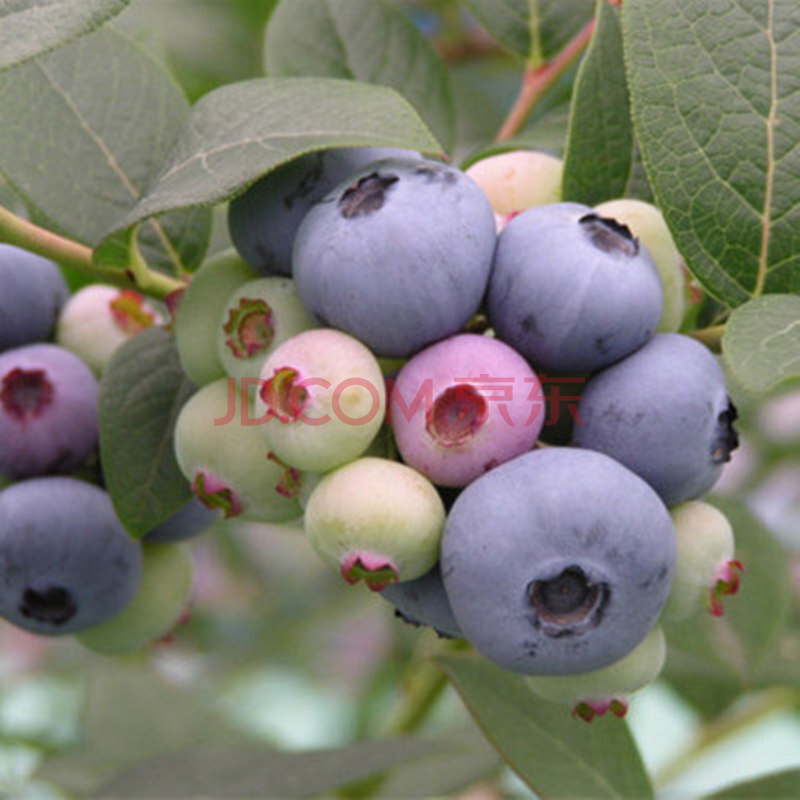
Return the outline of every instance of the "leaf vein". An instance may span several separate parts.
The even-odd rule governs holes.
[[[777,53],[774,35],[774,0],[768,0],[768,23],[766,31],[770,50],[770,105],[769,112],[766,122],[767,144],[767,167],[764,206],[762,220],[762,234],[757,276],[755,285],[752,294],[757,297],[763,293],[767,272],[767,267],[771,229],[771,215],[774,186],[775,168],[774,152],[775,148],[775,129],[777,113]]]
[[[116,174],[122,184],[130,193],[134,200],[138,200],[141,194],[122,168],[115,156],[103,139],[92,127],[67,91],[61,87],[40,59],[37,64],[43,75],[61,97],[80,125],[102,153],[106,160],[112,172]]]

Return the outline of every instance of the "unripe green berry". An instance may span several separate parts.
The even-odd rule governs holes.
[[[533,207],[560,202],[563,164],[561,159],[543,152],[535,151],[516,150],[487,157],[471,165],[466,172],[483,190],[489,199],[494,211],[502,218]]]
[[[270,450],[286,462],[310,472],[325,472],[359,457],[365,452],[383,424],[386,407],[385,382],[377,361],[368,348],[357,339],[338,330],[323,328],[305,331],[283,342],[266,360],[262,370],[259,390],[254,400],[254,413]]]
[[[629,695],[654,681],[662,670],[666,655],[666,642],[660,626],[655,626],[641,642],[621,660],[595,671],[571,675],[551,676],[531,676],[526,678],[529,687],[542,698],[571,707],[573,715],[590,722],[597,716],[601,716],[610,710],[615,716],[622,717],[627,711],[627,699]]]
[[[257,277],[255,273],[239,256],[234,250],[230,249],[216,255],[203,264],[193,276],[189,285],[180,295],[175,317],[174,330],[181,365],[189,378],[199,387],[225,375],[225,370],[217,351],[217,323],[231,293],[242,284]]]
[[[103,284],[90,284],[80,289],[67,300],[59,315],[56,332],[56,342],[82,359],[98,377],[102,375],[117,348],[134,336],[149,327],[164,321],[162,316],[139,292]]]
[[[208,507],[221,509],[226,518],[241,515],[245,518],[263,522],[284,522],[298,517],[302,514],[297,499],[302,483],[302,474],[271,452],[248,411],[249,407],[234,378],[217,380],[201,388],[185,404],[177,417],[174,442],[176,457],[181,470],[198,496]]]
[[[307,501],[304,520],[306,533],[313,548],[324,561],[339,571],[347,582],[354,583],[363,578],[370,590],[379,591],[391,583],[411,580],[425,574],[437,562],[445,517],[444,505],[432,483],[418,472],[401,463],[374,457],[364,457],[338,468],[324,476]]]
[[[294,283],[290,278],[273,276],[249,281],[236,288],[228,298],[218,324],[216,346],[220,361],[229,376],[240,380],[244,378],[258,378],[264,363],[270,354],[283,342],[301,332],[319,325],[306,310],[299,299]]]
[[[724,595],[737,593],[739,585],[738,571],[742,570],[742,564],[734,559],[734,538],[731,526],[727,518],[720,510],[705,502],[693,500],[674,506],[670,512],[676,531],[677,555],[675,575],[671,591],[663,612],[663,619],[677,620],[687,618],[704,607],[715,616],[722,616],[722,599]]]

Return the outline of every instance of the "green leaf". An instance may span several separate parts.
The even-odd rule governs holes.
[[[650,187],[639,148],[634,139],[632,162],[628,183],[623,194],[624,197],[639,199],[653,204],[654,200],[651,187]]]
[[[574,87],[564,167],[563,199],[592,206],[624,195],[632,167],[633,141],[628,94],[624,69],[620,12],[605,0],[598,0],[597,25],[589,48],[579,69]]]
[[[531,0],[530,5],[536,12],[538,19],[534,18],[533,23],[538,29],[540,39],[541,53],[544,59],[549,60],[561,51],[581,30],[592,18],[595,10],[594,0]]]
[[[738,381],[749,391],[759,395],[765,394],[784,381],[800,377],[800,297],[787,295],[767,295],[750,301],[734,311],[728,320],[722,342],[723,357]]]
[[[503,47],[511,53],[532,62],[534,66],[558,53],[592,17],[594,0],[461,0],[462,4],[477,18],[489,34]]]
[[[190,489],[176,462],[173,449],[174,425],[180,409],[195,389],[183,374],[172,334],[161,328],[150,328],[127,342],[116,352],[101,381],[99,404],[100,448],[104,477],[116,511],[129,533],[136,537],[142,536],[182,507],[191,497]]]
[[[312,797],[351,783],[362,780],[436,751],[436,743],[410,738],[359,743],[347,748],[297,753],[274,752],[266,748],[202,749],[171,755],[149,758],[128,769],[89,796],[104,799],[113,798],[199,797],[244,798],[266,797],[291,799]]]
[[[437,659],[484,733],[503,758],[540,798],[561,798],[565,797],[642,798],[652,797],[653,792],[636,746],[625,723],[613,718],[605,718],[590,726],[571,717],[569,708],[540,700],[527,688],[524,678],[497,667],[480,657],[447,655]]]
[[[122,770],[144,759],[185,751],[192,748],[227,749],[253,747],[252,740],[228,725],[215,708],[215,694],[212,686],[203,691],[166,678],[150,661],[91,656],[83,667],[86,695],[82,729],[83,739],[79,748],[47,760],[37,776],[54,782],[73,792],[75,797],[85,797]],[[166,792],[160,796],[167,797],[171,794]]]
[[[51,751],[63,750],[78,745],[80,740],[79,717],[82,706],[83,695],[76,681],[60,676],[48,676],[42,675],[6,685],[0,693],[0,737],[5,740],[13,739],[23,741]]]
[[[141,44],[159,60],[167,64],[191,102],[219,86],[260,75],[263,69],[263,30],[277,0],[173,0],[162,2],[152,1],[132,4],[114,23],[114,27],[121,30]]]
[[[267,74],[278,77],[303,76],[320,76],[349,79],[393,87],[414,106],[446,149],[453,148],[455,133],[455,111],[448,73],[436,52],[406,14],[384,0],[282,0],[275,10],[266,30],[265,53]]]
[[[208,94],[194,106],[175,148],[171,164],[166,167],[149,192],[119,224],[119,230],[146,218],[170,210],[224,201],[273,169],[307,152],[341,146],[388,146],[438,153],[442,150],[411,106],[392,89],[345,80],[299,77],[255,79],[225,86]]]
[[[0,170],[18,193],[57,230],[93,247],[102,240],[108,229],[138,201],[166,156],[189,111],[187,102],[168,74],[137,46],[108,27],[0,75]],[[153,266],[179,267],[196,265],[204,253],[211,221],[205,211],[203,217],[182,213],[144,227],[142,242]]]
[[[524,59],[528,58],[531,51],[531,30],[529,22],[529,0],[461,0],[462,4],[475,16],[490,35],[507,51]]]
[[[130,0],[0,0],[0,70],[17,65],[42,54],[77,37],[90,32],[123,10]]]
[[[783,800],[800,797],[800,770],[790,770],[768,775],[764,777],[727,787],[709,796],[707,800],[726,800],[734,798],[742,798],[746,800],[754,800],[754,798],[776,798],[776,800]]]
[[[745,567],[739,594],[725,600],[724,616],[718,618],[701,611],[688,620],[664,624],[669,647],[665,675],[693,704],[706,713],[717,713],[743,691],[761,686],[760,671],[766,669],[779,644],[789,616],[792,593],[792,586],[786,553],[772,534],[752,516],[740,501],[713,496],[712,501],[728,518],[734,531],[736,557]],[[713,689],[708,697],[706,689]]]
[[[470,722],[466,728],[447,733],[437,739],[440,748],[433,749],[426,757],[416,759],[393,769],[378,791],[377,798],[392,798],[451,797],[497,772],[502,765],[498,755],[475,725]]]
[[[800,657],[800,620],[796,620],[793,625],[788,626],[783,632],[776,648],[776,653],[768,662],[764,663],[759,671],[759,678],[765,685],[776,684],[795,687],[800,690],[800,671],[796,668]]]
[[[800,223],[800,186],[795,178],[800,170],[800,95],[795,84],[800,61],[800,4],[792,0],[744,0],[711,4],[704,0],[626,0],[623,4],[623,32],[635,131],[654,194],[688,267],[711,294],[728,305],[736,306],[764,292],[800,292],[800,257],[796,232]]]

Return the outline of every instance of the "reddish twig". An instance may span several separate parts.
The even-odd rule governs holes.
[[[593,17],[581,30],[552,60],[533,68],[526,66],[523,76],[521,89],[515,102],[496,137],[496,142],[502,142],[512,138],[521,130],[536,105],[555,82],[576,60],[588,46],[595,28],[595,20]]]

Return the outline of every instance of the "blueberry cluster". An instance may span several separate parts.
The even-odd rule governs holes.
[[[637,200],[617,200],[595,207],[560,201],[561,162],[542,153],[512,152],[484,159],[466,171],[405,151],[350,147],[303,156],[262,179],[229,204],[229,229],[236,249],[216,254],[199,269],[177,301],[172,328],[183,369],[198,388],[179,411],[174,432],[174,456],[196,498],[139,542],[127,536],[104,489],[96,456],[98,382],[117,346],[165,316],[137,292],[94,284],[70,295],[57,266],[15,248],[0,245],[0,506],[0,616],[37,634],[75,634],[86,646],[112,654],[142,647],[170,629],[186,605],[192,566],[182,541],[221,517],[271,524],[301,520],[311,547],[349,583],[361,582],[393,604],[403,619],[470,642],[483,656],[506,669],[526,675],[534,692],[567,704],[582,718],[625,711],[625,696],[658,675],[666,652],[660,619],[687,617],[704,605],[718,616],[723,597],[739,587],[732,532],[726,518],[703,500],[736,446],[735,414],[718,361],[705,346],[680,331],[686,293],[681,259],[657,208]]]
[[[572,705],[579,716],[625,712],[624,695],[655,678],[664,662],[661,617],[692,615],[703,603],[719,614],[721,597],[739,586],[730,525],[700,498],[714,485],[737,443],[735,413],[717,360],[705,346],[680,332],[686,294],[681,259],[655,206],[624,199],[593,208],[559,201],[560,161],[542,154],[518,152],[487,158],[465,172],[414,153],[353,148],[308,155],[263,178],[230,204],[229,227],[237,251],[224,252],[202,266],[178,303],[175,332],[182,365],[200,388],[179,413],[174,446],[181,469],[204,505],[230,516],[271,523],[300,518],[313,549],[351,584],[360,581],[394,604],[402,618],[469,641],[490,661],[530,677],[532,690]],[[547,383],[570,388],[569,418],[554,424],[562,403]]]
[[[129,537],[114,510],[97,463],[98,427],[98,380],[116,346],[161,317],[138,293],[94,283],[71,295],[57,265],[11,245],[0,245],[0,485],[6,485],[0,492],[0,616],[23,629],[42,635],[75,634],[84,645],[105,654],[136,650],[168,632],[185,608],[191,582],[191,560],[184,546],[171,543],[208,526],[210,512],[197,501],[139,542]]]

